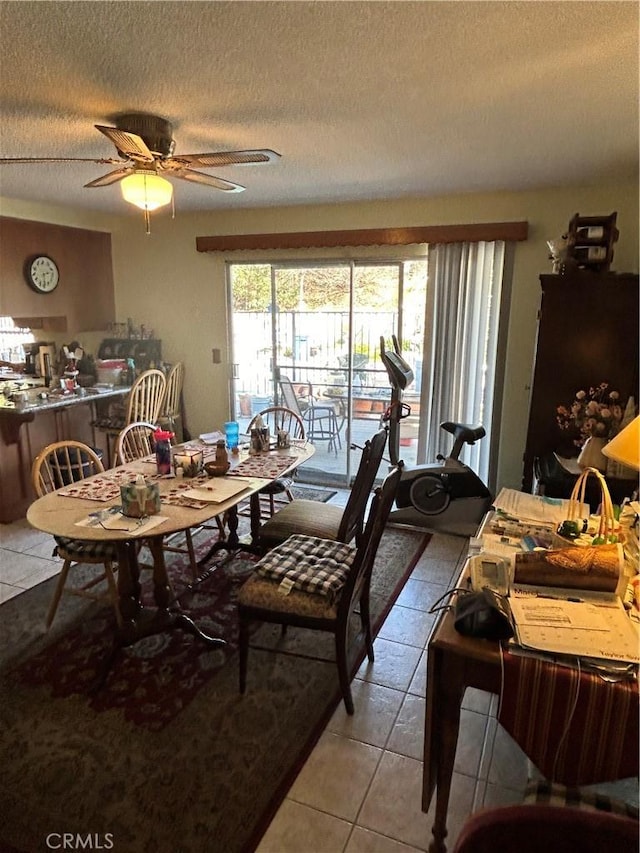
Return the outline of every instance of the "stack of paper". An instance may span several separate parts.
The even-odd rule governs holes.
[[[628,617],[619,598],[612,596],[608,604],[594,604],[572,597],[535,595],[531,596],[512,596],[510,598],[510,606],[515,621],[517,642],[524,648],[563,655],[637,664],[640,660],[638,632]]]
[[[568,518],[569,504],[568,500],[528,494],[512,489],[503,488],[494,501],[494,506],[496,510],[515,520],[541,523],[553,528]],[[582,504],[580,508],[579,517],[588,518],[591,510],[587,504]]]

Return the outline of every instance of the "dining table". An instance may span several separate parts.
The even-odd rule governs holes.
[[[238,505],[248,499],[250,504],[251,538],[248,547],[256,547],[260,529],[260,509],[259,492],[273,480],[297,468],[314,454],[314,446],[305,441],[292,441],[289,448],[274,448],[252,456],[245,447],[236,454],[229,454],[230,467],[226,475],[208,478],[205,473],[193,478],[158,474],[155,456],[145,457],[64,486],[37,499],[28,507],[27,520],[33,527],[58,537],[95,541],[109,541],[115,546],[118,562],[117,585],[122,624],[116,627],[113,650],[105,667],[104,679],[118,650],[148,636],[177,628],[190,632],[211,646],[222,646],[226,642],[201,630],[173,597],[164,556],[163,539],[171,534],[205,525],[217,516],[225,519],[226,534],[216,545],[231,552],[244,546],[238,535]],[[134,482],[141,474],[146,484],[157,483],[160,497],[160,512],[140,519],[133,519],[122,515],[120,486]],[[142,601],[138,555],[142,541],[149,547],[152,557],[154,607],[145,606]],[[202,451],[205,460],[215,457],[215,448],[194,441],[173,450]],[[213,571],[203,566],[203,573],[196,583]]]

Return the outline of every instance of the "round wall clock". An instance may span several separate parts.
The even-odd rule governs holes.
[[[45,255],[37,255],[29,258],[25,266],[25,274],[27,282],[37,293],[48,293],[53,291],[58,286],[59,280],[59,271],[57,265],[53,259]]]

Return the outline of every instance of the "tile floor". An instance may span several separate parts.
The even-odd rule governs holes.
[[[421,812],[422,755],[426,676],[426,646],[434,619],[428,608],[452,584],[466,552],[467,540],[440,534],[433,537],[375,640],[375,664],[363,663],[352,686],[356,713],[350,718],[340,704],[258,846],[257,853],[408,853],[427,850],[431,835],[432,813]],[[470,689],[465,696],[449,813],[449,850],[469,813],[483,806],[520,802],[528,777],[529,765],[523,753],[496,721],[497,697]],[[52,538],[31,528],[25,520],[0,526],[0,603],[59,572],[60,561],[52,557]],[[346,493],[340,493],[332,500],[343,504]]]

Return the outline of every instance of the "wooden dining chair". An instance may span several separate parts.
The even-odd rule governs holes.
[[[142,421],[129,424],[119,433],[116,443],[118,462],[124,464],[147,457],[154,454],[154,433],[158,427],[151,423]],[[171,534],[163,539],[162,547],[165,552],[173,553],[186,554],[188,558],[192,576],[194,580],[198,577],[199,571],[196,558],[193,537],[197,532],[206,529],[213,529],[208,525],[201,525],[194,529],[187,528],[183,531]],[[216,528],[221,537],[224,533],[224,528],[220,518],[216,516]]]
[[[378,547],[395,497],[402,470],[402,462],[392,469],[374,495],[363,535],[358,546],[323,539],[317,536],[294,535],[268,553],[256,566],[255,571],[238,591],[239,643],[239,672],[240,692],[245,693],[251,622],[266,622],[280,624],[284,630],[290,625],[334,634],[335,656],[343,700],[348,714],[353,715],[354,709],[350,684],[353,676],[354,662],[349,653],[351,617],[357,609],[366,653],[370,661],[374,660],[369,601],[371,574]]]
[[[184,434],[184,429],[182,409],[182,394],[185,371],[183,362],[177,362],[168,373],[158,421],[161,427],[174,433],[176,437],[176,443],[182,443]]]
[[[114,464],[116,459],[115,446],[118,435],[125,426],[135,422],[142,422],[157,423],[163,399],[166,383],[166,375],[159,369],[150,369],[143,372],[133,384],[125,401],[119,409],[112,409],[108,418],[95,421],[93,425],[105,434],[107,443],[107,458],[109,467]]]
[[[253,417],[246,430],[250,433],[258,418],[261,418],[263,425],[269,428],[270,434],[274,439],[278,431],[282,430],[288,433],[291,439],[305,440],[306,436],[304,423],[301,417],[291,409],[281,406],[275,406],[264,409]],[[282,505],[283,500],[277,496],[284,494],[286,498],[285,503],[295,500],[292,489],[297,471],[292,471],[289,475],[277,478],[260,490],[261,510],[265,506],[267,516],[274,516],[277,504]]]
[[[108,542],[83,540],[55,536],[56,548],[54,553],[64,561],[46,619],[46,628],[50,628],[56,613],[63,592],[100,601],[108,601],[113,607],[118,625],[122,625],[115,575],[117,568],[117,556],[115,546]],[[31,479],[34,491],[38,497],[104,471],[104,467],[100,459],[92,448],[82,442],[67,440],[50,444],[39,453],[32,466]],[[66,586],[69,571],[84,564],[103,565],[104,572],[78,587]],[[106,593],[93,589],[104,580],[107,586]]]
[[[119,433],[116,440],[116,464],[124,464],[153,455],[155,450],[154,439],[154,433],[159,427],[147,421],[139,421],[130,424],[123,428]]]
[[[293,534],[316,535],[326,539],[343,542],[358,541],[362,531],[367,503],[379,469],[387,439],[387,429],[382,429],[365,442],[356,475],[345,508],[334,505],[306,499],[296,499],[284,506],[260,527],[259,544],[261,549],[266,550],[282,542]]]

